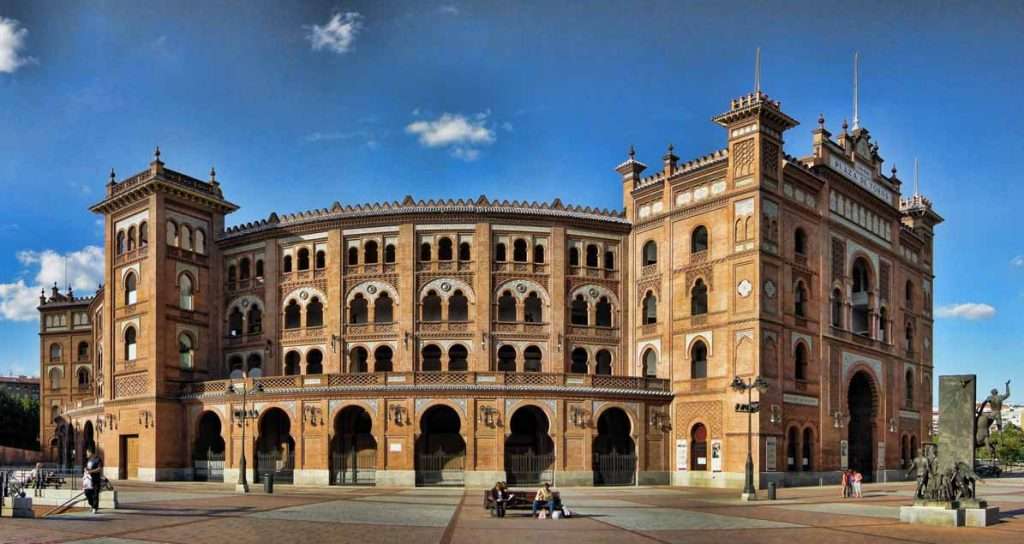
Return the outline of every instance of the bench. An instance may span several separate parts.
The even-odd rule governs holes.
[[[536,490],[512,489],[507,489],[506,493],[512,495],[512,498],[506,502],[506,510],[532,510],[533,504],[533,500],[536,494]],[[495,502],[491,495],[491,490],[489,489],[484,491],[483,507],[487,510],[493,510],[495,507]],[[562,507],[559,493],[556,490],[553,494],[557,510]]]

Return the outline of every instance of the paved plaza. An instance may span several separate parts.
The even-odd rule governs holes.
[[[562,488],[564,502],[580,515],[568,520],[536,520],[521,511],[511,511],[506,519],[491,518],[482,507],[481,490],[446,489],[310,488],[279,486],[273,496],[256,493],[240,497],[228,485],[191,483],[119,484],[121,509],[95,514],[79,511],[42,519],[0,519],[0,543],[51,543],[125,544],[148,543],[214,544],[249,542],[470,543],[480,542],[665,543],[827,543],[1024,542],[1024,479],[1006,478],[979,484],[979,494],[1003,510],[1000,524],[986,529],[948,529],[899,524],[898,506],[909,503],[913,487],[908,483],[867,485],[863,500],[841,500],[836,487],[783,489],[775,502],[742,503],[734,491],[687,488]]]

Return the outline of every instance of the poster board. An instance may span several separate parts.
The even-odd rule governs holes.
[[[711,440],[711,468],[712,472],[722,472],[722,445],[721,440]]]
[[[847,440],[840,440],[840,468],[845,470],[849,468],[849,444]]]
[[[765,452],[765,471],[770,472],[775,472],[777,469],[777,437],[771,436],[766,437]]]
[[[686,439],[677,439],[676,444],[676,470],[680,471],[684,471],[688,470],[688,444]]]

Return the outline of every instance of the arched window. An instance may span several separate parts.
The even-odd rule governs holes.
[[[596,306],[596,325],[600,327],[612,327],[612,308],[607,297],[601,296]]]
[[[61,387],[61,379],[62,377],[60,368],[54,368],[49,371],[49,376],[50,386],[51,390],[59,390]],[[57,419],[55,415],[53,419]]]
[[[471,261],[471,246],[469,242],[463,241],[459,246],[459,252],[458,256],[460,261]]]
[[[243,312],[236,306],[230,311],[228,319],[228,337],[237,337],[241,335],[243,330]],[[291,328],[286,325],[286,328]],[[287,308],[286,310],[286,317],[287,315]]]
[[[906,348],[908,353],[914,353],[914,332],[912,323],[908,322],[905,328],[905,332]]]
[[[315,254],[315,269],[322,269],[326,268],[326,252],[323,250],[317,250]]]
[[[642,302],[643,304],[643,324],[653,324],[657,323],[657,300],[652,291],[647,291]]]
[[[396,259],[396,250],[394,244],[386,244],[384,252],[384,262],[387,264],[391,264],[395,263]]]
[[[582,294],[576,296],[571,305],[570,314],[570,321],[572,325],[588,326],[589,322],[589,317],[588,306]]]
[[[702,315],[708,313],[708,305],[707,288],[702,278],[698,278],[691,290],[691,315]]]
[[[179,226],[179,244],[182,249],[188,250],[192,250],[193,245],[192,242],[192,231],[190,227],[184,223]]]
[[[504,243],[497,243],[495,247],[495,261],[502,262],[506,261],[507,259],[506,251],[506,247]]]
[[[913,282],[911,280],[907,280],[905,286],[905,304],[907,309],[913,310],[914,288]]]
[[[691,442],[692,444],[690,458],[690,464],[691,470],[700,471],[706,471],[708,468],[707,433],[706,427],[700,423],[696,423],[691,430]]]
[[[357,293],[353,298],[350,304],[349,324],[365,324],[368,320],[368,303],[364,296],[361,293]]]
[[[166,224],[166,244],[176,247],[179,245],[178,230],[177,224],[173,221],[168,221]]]
[[[251,304],[247,313],[247,330],[248,334],[260,334],[262,331],[262,312],[259,306],[255,304]]]
[[[376,264],[379,258],[378,253],[378,243],[373,240],[368,240],[364,245],[364,264]]]
[[[536,244],[533,249],[533,262],[536,264],[543,264],[545,261],[545,247],[540,244]]]
[[[831,308],[831,318],[832,326],[838,328],[842,328],[843,320],[843,302],[841,290],[837,288],[832,291]]]
[[[543,323],[542,304],[536,292],[530,292],[525,300],[524,309],[524,320],[528,323]]]
[[[807,350],[804,344],[801,342],[796,345],[794,353],[794,361],[795,379],[799,381],[806,381],[808,378],[808,357]]]
[[[863,257],[858,257],[853,264],[853,289],[852,328],[854,333],[859,334],[866,335],[870,334],[869,325],[870,308],[869,301],[871,288],[868,263]]]
[[[257,378],[262,376],[262,359],[260,355],[256,353],[251,353],[247,358],[246,364],[247,372],[249,377]]]
[[[451,239],[443,237],[438,240],[438,260],[449,261],[453,259],[453,245]]]
[[[126,241],[127,240],[126,235],[124,231],[118,231],[116,238],[116,250],[118,255],[124,254],[127,249]]]
[[[430,243],[426,242],[423,242],[420,247],[420,256],[419,258],[421,262],[429,262],[432,258],[431,256],[432,252]]]
[[[133,226],[129,227],[127,237],[127,250],[130,251],[136,249],[137,245],[137,235],[136,228]]]
[[[237,280],[238,275],[236,265],[232,264],[228,266],[227,275],[228,282],[233,285]]]
[[[702,379],[707,378],[708,363],[707,358],[708,353],[706,345],[702,340],[698,340],[693,345],[690,352],[691,360],[691,379]]]
[[[527,262],[527,244],[525,240],[521,239],[516,239],[513,244],[513,260],[516,262]]]
[[[657,378],[657,354],[654,349],[650,348],[645,351],[643,358],[643,372],[645,377],[652,378]]]
[[[77,352],[77,357],[78,361],[88,361],[90,353],[89,346],[88,342],[82,341],[78,343]]]
[[[132,326],[130,326],[125,329],[123,340],[124,338],[124,357],[126,361],[134,361],[137,355],[136,346],[136,335],[137,337],[136,329]]]
[[[867,263],[863,257],[860,257],[855,260],[853,267],[853,293],[860,293],[870,291],[870,285],[868,267]]]
[[[310,253],[308,248],[300,248],[297,253],[297,270],[308,270],[310,267]]]
[[[707,228],[702,225],[694,229],[691,236],[691,253],[695,253],[707,251],[709,246],[709,234]]]
[[[50,352],[50,362],[56,363],[62,361],[62,345],[54,343],[50,345],[49,354]]]
[[[599,251],[597,246],[593,244],[588,244],[586,247],[586,266],[594,268],[598,267],[599,261]]]
[[[184,310],[190,311],[194,309],[193,284],[191,277],[186,273],[182,273],[179,277],[178,281],[179,285],[179,307]]]
[[[794,233],[794,250],[796,255],[806,256],[807,252],[807,237],[805,231],[801,228],[797,228]]]
[[[441,371],[441,358],[442,352],[441,348],[436,345],[431,344],[423,347],[421,354],[421,371]]]
[[[812,470],[813,434],[813,430],[809,427],[803,430],[802,451],[802,470],[807,471]]]
[[[604,256],[604,268],[608,270],[613,270],[614,268],[615,256],[614,252],[610,250],[606,250]]]
[[[293,260],[291,255],[285,255],[283,261],[283,273],[291,273],[293,268]]]
[[[797,281],[794,294],[794,312],[797,317],[806,317],[806,303],[807,291],[802,281]]]
[[[199,254],[205,254],[205,232],[201,229],[196,229],[194,233],[194,251]]]
[[[189,369],[193,368],[194,360],[194,349],[192,337],[186,333],[180,334],[178,339],[179,345],[179,363],[181,368],[185,369]]]
[[[251,271],[251,263],[249,258],[245,257],[240,260],[239,264],[238,275],[238,279],[242,280],[246,280],[250,279]]]
[[[438,322],[442,320],[442,302],[440,297],[435,290],[430,290],[423,299],[422,304],[422,320],[425,322]]]
[[[349,362],[349,373],[363,373],[368,372],[368,354],[366,349],[362,347],[355,347],[350,351]]]
[[[450,347],[448,353],[449,357],[448,368],[449,371],[460,372],[468,370],[468,350],[462,345],[457,344]]]
[[[374,300],[374,319],[375,323],[389,323],[393,322],[393,302],[387,292],[383,292]]]
[[[595,370],[595,374],[600,375],[611,375],[612,373],[611,363],[612,359],[611,353],[607,350],[602,349],[598,351],[595,357],[596,363]]]
[[[508,345],[504,345],[499,348],[497,353],[498,357],[498,371],[507,372],[516,372],[516,351],[514,347]]]
[[[300,353],[296,351],[289,351],[285,357],[285,366],[284,371],[285,375],[298,375],[301,371],[300,363],[301,357]],[[361,349],[360,347],[355,349]]]
[[[448,309],[448,320],[455,322],[469,321],[468,299],[461,290],[455,290],[451,297],[449,298]]]
[[[498,300],[498,321],[508,322],[512,322],[516,320],[516,301],[510,291],[506,290],[501,295]]]
[[[905,374],[905,405],[908,409],[912,409],[914,406],[914,376],[912,371],[908,369]]]
[[[642,262],[643,266],[653,265],[657,263],[657,242],[650,240],[643,245],[642,252]]]
[[[577,347],[571,353],[570,359],[571,361],[570,372],[575,373],[583,374],[587,373],[589,355],[585,348]]]
[[[323,327],[323,305],[318,297],[313,297],[307,305],[306,308],[306,319],[305,326],[309,328]]]
[[[323,373],[323,353],[318,349],[311,349],[306,354],[306,374],[313,375],[318,375]]]
[[[542,369],[542,353],[539,347],[532,345],[524,349],[524,372],[540,372]]]
[[[285,320],[284,329],[298,329],[301,325],[301,308],[296,300],[292,299],[288,303],[285,309]]]
[[[79,389],[86,389],[90,384],[90,374],[88,368],[80,368],[77,373],[77,380]]]
[[[124,282],[125,305],[132,305],[137,303],[137,279],[134,272],[129,272],[125,275]]]
[[[148,222],[142,221],[139,226],[139,246],[143,247],[148,245]]]
[[[889,317],[887,308],[883,306],[879,312],[879,332],[878,336],[882,343],[890,343],[889,332]]]
[[[358,261],[359,249],[353,246],[348,248],[347,253],[347,264],[350,266],[354,266],[358,265]]]
[[[389,346],[383,345],[377,347],[374,352],[374,372],[389,372],[393,371],[393,351]]]
[[[789,429],[787,440],[787,471],[796,471],[798,468],[797,460],[798,448],[798,433],[797,428],[793,427]]]
[[[573,246],[574,247],[570,247],[569,254],[569,265],[574,267],[579,266],[579,251],[577,247]]]
[[[229,376],[233,379],[243,378],[245,374],[243,359],[238,355],[234,355],[229,358]]]

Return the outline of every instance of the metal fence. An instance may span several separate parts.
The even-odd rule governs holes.
[[[53,489],[81,489],[84,470],[82,466],[62,466],[56,463],[42,463],[39,471],[41,475],[40,482],[41,487]],[[34,488],[36,484],[36,464],[0,466],[0,472],[7,474],[8,490],[16,490]]]
[[[285,457],[276,452],[266,453],[261,452],[256,454],[255,478],[255,482],[262,482],[264,473],[269,472],[273,474],[275,484],[280,483],[289,484],[293,483],[294,477],[294,452],[290,453]]]
[[[637,458],[636,454],[628,454],[610,453],[608,454],[594,454],[593,460],[594,484],[611,486],[620,485],[635,485]]]
[[[376,449],[365,449],[357,451],[353,450],[341,453],[333,453],[332,458],[332,485],[373,485],[375,481]]]
[[[193,458],[193,481],[200,481],[223,482],[224,476],[223,474],[225,461],[225,457],[222,452],[221,454],[208,454],[205,459]]]
[[[450,454],[441,452],[433,454],[420,454],[416,456],[416,485],[427,485],[440,486],[445,485],[460,486],[464,484],[465,452],[461,452]]]
[[[535,454],[531,453],[519,454],[507,454],[505,456],[505,465],[506,477],[510,485],[533,485],[553,481],[554,454]]]

